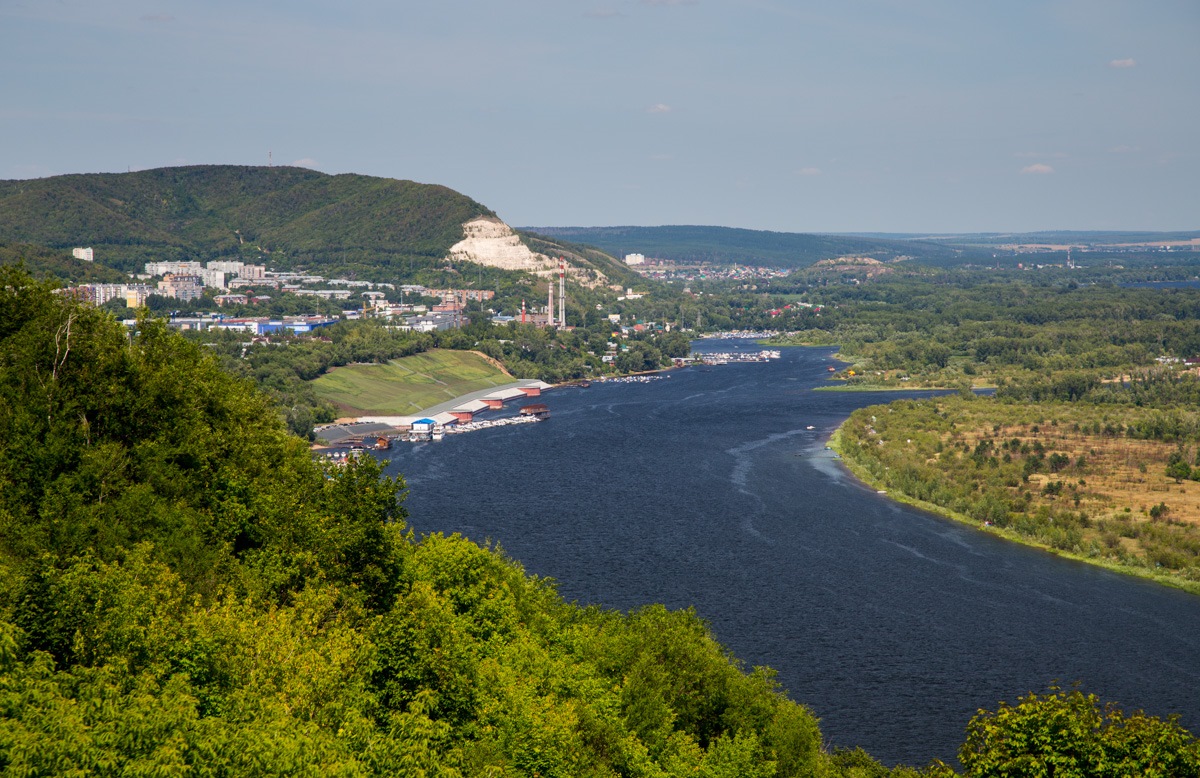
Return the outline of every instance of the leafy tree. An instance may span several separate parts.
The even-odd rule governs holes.
[[[1174,478],[1177,484],[1192,477],[1192,469],[1188,464],[1182,450],[1177,450],[1170,455],[1166,469],[1166,475],[1171,478]]]
[[[1074,689],[1068,692],[1053,686],[1046,695],[1029,694],[1013,706],[1002,702],[995,712],[981,711],[968,724],[967,737],[959,756],[969,778],[1000,776],[1053,776],[1057,778],[1113,778],[1137,775],[1156,778],[1200,776],[1200,744],[1172,718],[1164,721],[1138,712],[1127,715],[1114,705],[1102,707],[1097,697]]]

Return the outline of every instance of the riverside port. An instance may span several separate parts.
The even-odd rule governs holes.
[[[707,365],[715,365],[741,363],[763,362],[780,358],[781,352],[777,350],[764,350],[757,352],[708,352],[696,354],[696,358],[699,363]]]
[[[738,330],[734,331],[724,331],[705,336],[704,340],[765,340],[778,337],[785,337],[797,334],[797,331],[763,330]]]
[[[533,398],[554,387],[539,381],[522,381],[504,387],[476,392],[427,409],[421,416],[377,416],[349,419],[315,428],[321,442],[314,447],[314,454],[330,461],[343,462],[369,449],[380,450],[389,449],[394,441],[419,442],[442,440],[447,434],[455,435],[486,429],[545,420],[549,415],[548,409],[541,403],[522,407],[520,415],[488,419],[474,419],[475,414],[500,410],[509,400]],[[759,351],[695,352],[684,364],[718,365],[763,362],[781,358],[778,350],[764,349]],[[647,383],[671,377],[666,373],[655,373],[593,379],[605,383]],[[561,385],[587,387],[587,381]]]

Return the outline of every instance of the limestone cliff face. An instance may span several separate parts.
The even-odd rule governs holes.
[[[558,260],[529,249],[506,223],[492,217],[478,217],[463,224],[464,238],[452,247],[447,258],[452,261],[466,261],[507,270],[525,271],[544,277],[555,277],[558,272]],[[604,277],[595,271],[582,271],[568,263],[567,275],[590,286]]]
[[[463,224],[465,238],[450,248],[449,259],[456,261],[466,261],[507,270],[519,270],[545,275],[556,271],[556,262],[547,256],[533,252],[521,242],[519,238],[508,225],[497,219],[488,217],[479,217]]]

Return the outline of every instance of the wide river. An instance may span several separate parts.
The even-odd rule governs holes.
[[[624,610],[659,601],[673,608],[695,607],[721,641],[748,665],[770,665],[791,697],[814,710],[830,745],[861,746],[885,763],[923,765],[934,757],[952,761],[971,715],[1057,681],[1156,715],[1179,713],[1189,730],[1200,733],[1200,598],[1032,550],[896,503],[858,483],[824,447],[825,438],[856,407],[897,399],[900,395],[812,391],[826,380],[831,349],[790,348],[776,362],[681,369],[647,384],[596,384],[545,393],[552,417],[546,422],[484,430],[390,451],[390,472],[403,474],[410,486],[409,521],[418,532],[458,532],[476,541],[494,540],[531,573],[554,578],[566,599]],[[705,343],[700,350],[757,349],[752,343]]]

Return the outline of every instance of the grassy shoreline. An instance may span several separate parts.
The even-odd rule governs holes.
[[[823,386],[815,387],[812,391],[827,392],[865,393],[880,392],[940,391],[955,391],[955,387],[906,386],[859,384],[845,384],[834,386]]]
[[[1187,581],[1157,573],[1145,568],[1118,564],[1051,547],[1010,530],[992,526],[983,526],[977,520],[939,505],[911,497],[903,492],[887,488],[887,485],[875,479],[862,467],[847,457],[842,442],[842,427],[848,422],[848,418],[834,431],[827,444],[835,452],[848,471],[859,481],[877,491],[886,493],[888,498],[899,502],[1013,542],[1043,551],[1051,555],[1087,564],[1121,574],[1140,578],[1185,591],[1191,594],[1200,595],[1200,582]]]

